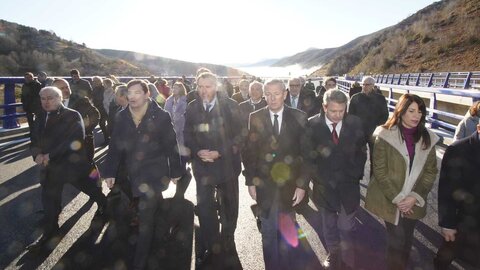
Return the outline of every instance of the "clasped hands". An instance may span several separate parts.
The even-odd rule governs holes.
[[[197,152],[197,156],[204,162],[213,162],[221,156],[218,151],[212,151],[207,149],[203,149]]]
[[[410,215],[414,213],[412,209],[415,204],[417,200],[412,196],[408,196],[405,198],[397,203],[397,207],[400,212],[405,216]]]
[[[106,183],[108,188],[112,188],[114,186],[115,182],[115,178],[106,178],[104,179]],[[175,177],[177,178],[172,178],[170,179],[172,183],[176,185],[178,181],[181,177]]]

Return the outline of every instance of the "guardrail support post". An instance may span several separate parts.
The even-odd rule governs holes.
[[[470,81],[472,74],[472,72],[468,72],[467,76],[465,80],[463,88],[466,89],[468,89],[470,86]]]
[[[418,75],[416,79],[415,86],[418,86],[420,82],[421,73],[418,73]]]
[[[9,104],[16,103],[15,98],[15,84],[13,83],[7,83],[6,85],[5,83],[4,96],[4,104]],[[11,129],[15,128],[20,127],[18,121],[15,116],[10,116],[12,117],[8,117],[3,120],[3,128],[7,129]],[[14,115],[16,112],[16,107],[12,106],[13,107],[5,107],[4,110],[4,115]]]
[[[432,109],[436,110],[437,108],[437,100],[436,93],[432,93],[431,95],[430,104],[430,109]],[[432,112],[430,112],[430,118],[434,120],[438,120],[438,116],[436,113]],[[432,129],[438,128],[439,125],[434,121],[432,121],[431,126]]]
[[[389,90],[388,98],[389,100],[389,105],[395,106],[396,105],[393,101],[393,88],[390,87]],[[391,111],[390,109],[389,107],[389,111]]]
[[[433,82],[434,73],[433,72],[430,76],[429,80],[427,84],[427,87],[431,87]]]
[[[450,75],[450,73],[448,72],[445,78],[445,80],[443,86],[444,88],[448,88],[449,85],[448,82]]]

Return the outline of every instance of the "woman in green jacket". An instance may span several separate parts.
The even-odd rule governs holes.
[[[426,206],[427,196],[432,187],[438,172],[435,147],[439,137],[425,127],[426,109],[424,101],[416,95],[404,94],[399,100],[392,115],[383,126],[378,127],[375,132],[376,138],[373,155],[373,175],[367,190],[366,203],[366,209],[383,219],[385,223],[387,232],[387,248],[386,257],[388,269],[405,269],[407,264],[412,243],[414,229],[418,219],[423,218],[426,214]]]

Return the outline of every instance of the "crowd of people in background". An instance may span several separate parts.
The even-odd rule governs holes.
[[[124,84],[114,76],[82,78],[79,70],[70,70],[71,79],[51,78],[43,71],[35,78],[33,73],[25,73],[21,98],[31,133],[31,149],[34,160],[41,168],[42,203],[45,213],[42,238],[28,247],[32,250],[47,248],[58,238],[58,217],[61,211],[61,194],[64,183],[70,183],[94,199],[98,206],[95,218],[104,218],[108,198],[101,192],[102,178],[112,192],[124,192],[135,207],[136,214],[130,225],[139,227],[132,268],[145,269],[157,223],[155,217],[163,200],[162,193],[170,182],[177,183],[190,174],[186,167],[191,167],[196,184],[200,251],[196,259],[197,266],[207,263],[214,254],[235,250],[235,232],[239,215],[239,176],[243,174],[249,194],[258,205],[258,222],[262,240],[265,269],[292,269],[293,254],[282,234],[281,224],[296,222],[295,209],[311,200],[318,207],[328,257],[324,265],[328,269],[356,269],[355,230],[357,213],[360,207],[360,179],[369,178],[365,208],[385,222],[387,239],[386,260],[388,269],[407,269],[416,223],[426,215],[427,197],[438,175],[438,170],[435,146],[440,139],[426,125],[426,105],[422,98],[412,94],[403,94],[389,116],[386,99],[375,85],[375,79],[368,76],[353,84],[348,94],[338,90],[336,78],[326,78],[316,87],[312,80],[296,77],[288,80],[272,79],[264,83],[261,79],[243,77],[233,82],[227,78],[220,81],[216,74],[205,68],[200,68],[192,82],[184,76],[174,80],[151,76],[146,80],[134,79]],[[439,193],[439,222],[445,242],[436,256],[434,266],[446,270],[455,257],[466,257],[474,266],[480,266],[480,183],[479,102],[475,102],[459,125],[454,137],[457,141],[447,148],[441,167]],[[95,163],[94,129],[98,124],[103,136],[103,147],[109,146],[106,161],[100,172]]]

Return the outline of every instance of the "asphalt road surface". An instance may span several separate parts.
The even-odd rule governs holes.
[[[40,195],[40,187],[38,179],[38,169],[29,155],[28,140],[16,140],[12,143],[0,145],[0,269],[125,269],[129,267],[134,249],[135,230],[128,226],[121,226],[121,217],[115,217],[106,221],[93,219],[97,204],[91,202],[87,196],[67,184],[64,190],[62,204],[64,208],[60,216],[60,229],[62,237],[51,252],[31,252],[26,250],[26,246],[40,236],[37,226],[43,216]],[[244,184],[244,178],[240,176],[240,204],[238,224],[235,236],[236,252],[216,257],[211,265],[203,269],[237,269],[260,270],[264,268],[260,234],[250,206],[255,203],[250,197]],[[383,223],[362,208],[358,213],[357,242],[357,269],[385,269],[384,251],[385,247],[385,233]],[[326,252],[321,239],[321,228],[317,208],[311,203],[297,214],[298,241],[294,244],[299,251],[298,260],[302,262],[302,269],[321,269],[320,263],[326,259]],[[418,225],[415,232],[415,239],[410,261],[409,269],[433,269],[432,259],[442,240],[437,224],[436,203],[437,188],[436,184],[428,199],[428,215]],[[174,266],[195,269],[195,239],[191,245],[168,262]],[[195,180],[192,180],[185,194],[185,200],[195,203]],[[98,166],[103,166],[107,147],[96,147],[96,158]],[[172,197],[176,188],[171,184],[163,197]],[[361,180],[361,189],[363,196],[369,181]],[[464,269],[464,265],[455,263],[452,269]],[[436,151],[439,159],[443,154],[443,148]],[[125,203],[121,199],[114,202],[117,206]],[[103,188],[104,193],[109,193],[104,183]],[[195,228],[199,225],[195,216]]]

